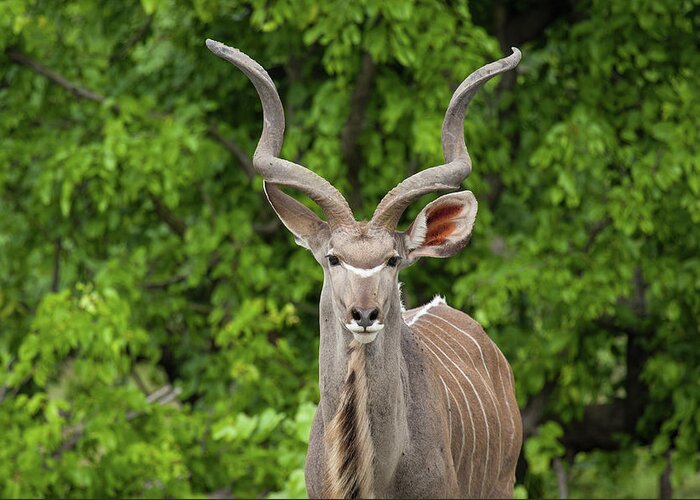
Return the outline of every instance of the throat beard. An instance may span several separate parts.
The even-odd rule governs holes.
[[[327,476],[325,496],[329,498],[374,498],[374,484],[373,470],[374,452],[371,436],[370,422],[367,410],[368,391],[367,386],[365,360],[365,345],[353,339],[348,349],[348,368],[346,377],[341,389],[340,398],[337,412],[327,428],[324,437],[327,456]]]

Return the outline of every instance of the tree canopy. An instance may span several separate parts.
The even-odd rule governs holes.
[[[438,293],[479,321],[512,363],[526,433],[516,496],[656,495],[700,494],[700,107],[699,0],[637,0],[633,2],[532,0],[446,1],[183,0],[95,1],[0,0],[0,429],[0,495],[4,497],[185,496],[304,497],[303,465],[310,424],[318,397],[318,298],[323,274],[309,254],[293,242],[268,205],[249,160],[261,131],[261,109],[254,88],[239,71],[210,54],[203,42],[208,37],[239,48],[266,67],[282,95],[288,125],[282,154],[323,175],[346,195],[358,217],[368,218],[384,193],[412,172],[441,163],[440,126],[453,89],[473,70],[518,46],[524,54],[517,71],[488,84],[474,99],[464,129],[475,169],[465,184],[481,203],[471,245],[450,260],[424,261],[402,275],[407,306],[416,306]],[[431,197],[426,197],[406,212],[410,221]]]

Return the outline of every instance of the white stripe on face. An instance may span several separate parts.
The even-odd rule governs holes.
[[[361,277],[370,277],[379,272],[386,266],[386,262],[375,267],[370,269],[362,268],[358,268],[351,265],[341,260],[340,265],[345,269]],[[329,255],[334,255],[334,248],[330,248],[328,251]]]
[[[341,266],[347,270],[361,277],[370,277],[384,269],[385,264],[381,264],[371,269],[357,268],[351,265],[341,261]]]

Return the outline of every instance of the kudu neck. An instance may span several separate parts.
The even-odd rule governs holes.
[[[334,410],[337,403],[337,394],[346,376],[349,358],[349,348],[354,336],[343,325],[342,318],[338,318],[333,305],[331,287],[328,282],[324,281],[319,308],[320,337],[319,367],[321,398],[328,398],[327,403],[332,405],[330,409]],[[404,362],[401,350],[401,333],[403,322],[398,289],[392,297],[384,318],[385,327],[379,333],[375,341],[364,345],[366,370],[372,387],[385,385],[398,388],[402,385],[400,367]]]
[[[388,488],[399,460],[408,443],[407,398],[409,391],[406,364],[401,348],[401,339],[403,323],[399,293],[397,289],[384,318],[385,327],[372,343],[359,346],[364,352],[364,378],[366,382],[366,411],[370,426],[371,444],[374,451],[373,469],[375,478],[375,494],[379,495]],[[343,386],[347,376],[351,353],[350,345],[353,340],[352,334],[342,326],[342,321],[335,315],[329,283],[324,282],[320,304],[320,324],[321,330],[319,364],[321,404],[324,424],[327,428],[337,414],[342,396]]]

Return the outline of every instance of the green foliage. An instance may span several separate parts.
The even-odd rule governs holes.
[[[263,196],[259,178],[251,178],[218,137],[233,143],[249,157],[260,134],[261,113],[256,92],[243,75],[205,50],[205,37],[239,47],[268,68],[285,102],[288,126],[282,155],[300,161],[348,193],[357,189],[342,153],[342,136],[365,53],[377,66],[356,147],[362,152],[360,217],[368,217],[383,194],[412,171],[441,163],[440,125],[453,88],[476,67],[501,56],[500,7],[517,14],[541,8],[529,2],[378,1],[318,2],[311,0],[133,0],[128,2],[0,0],[0,347],[0,497],[201,496],[218,490],[239,497],[305,497],[303,462],[317,396],[318,296],[322,275],[313,259],[278,225]],[[587,1],[520,44],[524,54],[516,81],[488,84],[471,105],[465,129],[475,171],[466,183],[481,203],[471,247],[449,261],[422,262],[404,275],[407,306],[414,306],[438,292],[479,320],[512,362],[522,408],[538,394],[549,394],[546,415],[523,449],[530,469],[516,496],[555,495],[550,459],[565,456],[567,427],[590,407],[635,397],[631,376],[644,388],[633,427],[614,437],[617,453],[578,454],[568,465],[573,488],[592,494],[611,490],[589,488],[612,469],[626,476],[659,475],[668,453],[673,457],[673,484],[682,485],[700,469],[700,228],[700,87],[697,80],[700,3],[696,0]],[[407,211],[407,222],[423,207],[418,203]]]
[[[559,457],[563,455],[565,450],[559,441],[563,434],[561,426],[555,422],[550,421],[540,426],[537,435],[532,437],[525,442],[524,447],[525,456],[531,468],[532,474],[545,474],[549,469],[551,459]]]

